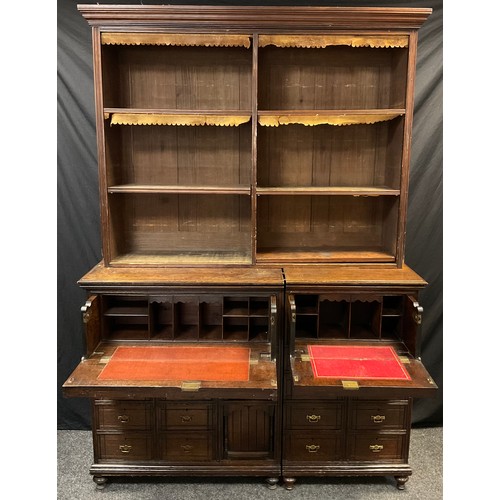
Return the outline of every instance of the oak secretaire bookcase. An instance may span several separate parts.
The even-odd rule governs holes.
[[[274,488],[281,477],[288,489],[300,475],[393,475],[402,489],[411,471],[408,462],[412,398],[432,395],[437,388],[419,359],[421,308],[416,299],[426,282],[404,264],[404,251],[417,34],[431,9],[385,8],[149,6],[78,5],[92,28],[103,260],[78,282],[89,295],[83,308],[87,353],[63,386],[66,396],[91,398],[93,406],[94,463],[90,471],[99,487],[112,475],[260,475]]]

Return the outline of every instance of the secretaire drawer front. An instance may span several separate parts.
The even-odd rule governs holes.
[[[382,435],[374,433],[364,434],[350,434],[350,451],[349,455],[352,460],[369,461],[385,461],[389,460],[398,461],[404,460],[406,455],[405,446],[407,439],[406,435]]]
[[[104,402],[95,402],[97,421],[97,429],[128,430],[149,430],[152,426],[152,402],[148,401],[108,401]]]
[[[205,429],[211,427],[212,423],[212,415],[213,407],[209,404],[177,404],[166,404],[160,408],[160,428],[163,429],[201,428]]]
[[[213,459],[212,433],[208,432],[195,431],[187,432],[177,432],[171,431],[162,435],[161,442],[161,459],[183,462],[186,461],[208,461]]]
[[[329,461],[341,459],[343,454],[343,441],[341,433],[336,431],[331,432],[327,431],[321,431],[309,433],[302,431],[291,431],[286,434],[284,456],[286,460],[297,461]]]
[[[97,434],[98,448],[98,458],[102,460],[115,460],[136,461],[149,460],[153,458],[152,445],[153,442],[151,434],[118,433],[114,434]]]
[[[409,404],[405,403],[375,402],[358,402],[353,405],[353,410],[351,414],[351,428],[356,429],[369,429],[373,430],[380,429],[405,429],[408,423]]]
[[[312,403],[310,404],[291,404],[287,406],[287,424],[290,429],[314,429],[321,428],[340,429],[342,426],[342,413],[343,407],[341,403],[334,403],[327,405],[316,405]]]

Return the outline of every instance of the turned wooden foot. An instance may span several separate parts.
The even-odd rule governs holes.
[[[294,478],[284,477],[283,480],[284,486],[286,490],[291,490],[294,488],[294,484],[296,480],[296,478]]]
[[[270,478],[266,478],[266,480],[268,488],[273,490],[277,488],[277,486],[279,479],[277,478],[272,477]]]
[[[99,476],[95,476],[94,475],[93,480],[96,484],[96,488],[100,490],[104,489],[106,485],[107,481],[107,478],[105,477]]]
[[[405,488],[405,485],[409,478],[408,476],[395,476],[395,478],[397,482],[397,489],[402,490],[406,489]]]

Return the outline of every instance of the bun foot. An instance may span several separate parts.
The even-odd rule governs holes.
[[[96,489],[103,490],[105,487],[107,482],[107,478],[105,477],[99,476],[95,476],[94,475],[93,480],[96,484]]]
[[[294,486],[296,479],[294,478],[284,477],[283,480],[284,485],[285,489],[290,491],[291,490],[295,487]]]
[[[405,485],[409,478],[408,476],[395,476],[395,477],[397,484],[397,489],[400,490],[405,490]]]
[[[279,479],[277,478],[268,478],[266,479],[267,485],[267,487],[272,490],[276,489]]]

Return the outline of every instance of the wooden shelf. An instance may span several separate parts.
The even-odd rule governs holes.
[[[233,110],[224,111],[210,110],[195,110],[130,108],[104,108],[104,118],[110,120],[110,125],[154,125],[187,126],[237,126],[247,123],[251,120],[251,111]]]
[[[210,265],[250,265],[252,260],[250,255],[236,253],[220,253],[214,252],[204,254],[200,253],[186,254],[181,253],[168,255],[163,255],[157,254],[151,255],[147,254],[133,253],[118,255],[111,260],[110,265],[120,267],[150,266],[183,265],[201,266]]]
[[[308,186],[306,187],[259,187],[256,189],[257,195],[334,195],[357,196],[400,196],[400,190],[391,188],[384,186],[337,187]]]
[[[292,110],[258,111],[258,125],[274,127],[282,125],[300,124],[305,126],[328,125],[341,126],[361,124],[372,124],[390,120],[405,115],[405,109],[372,109],[350,110]]]
[[[213,47],[245,47],[247,49],[251,47],[251,38],[249,35],[229,34],[178,34],[156,33],[101,33],[101,45],[137,45],[182,46]]]
[[[256,257],[257,263],[283,262],[284,263],[305,263],[312,262],[316,263],[335,262],[395,262],[394,255],[381,250],[364,248],[362,249],[335,250],[315,251],[308,251],[303,249],[296,251],[284,251],[280,250],[274,251],[270,249],[263,251],[258,251]]]
[[[112,307],[105,311],[104,316],[111,317],[148,317],[148,307],[138,307],[128,306],[129,307],[124,306],[120,307]]]
[[[161,193],[184,194],[212,194],[247,195],[251,195],[251,190],[250,186],[245,187],[211,186],[178,186],[172,185],[168,186],[162,185],[144,185],[127,184],[123,185],[109,186],[108,193]]]

